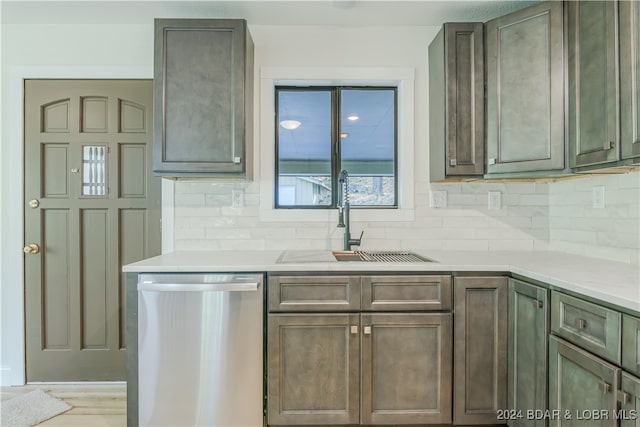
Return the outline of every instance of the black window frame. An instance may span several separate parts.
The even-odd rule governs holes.
[[[373,86],[365,85],[361,86],[341,85],[330,86],[322,85],[315,86],[311,85],[307,86],[275,85],[274,89],[275,101],[275,126],[274,139],[275,143],[274,188],[274,209],[336,209],[338,201],[338,177],[341,165],[341,146],[342,140],[340,136],[341,122],[341,91],[346,90],[392,90],[394,95],[394,158],[393,163],[394,185],[394,201],[392,205],[352,205],[351,208],[358,209],[399,209],[398,183],[398,86]],[[280,91],[327,91],[331,93],[331,199],[331,205],[279,205],[279,199],[279,141],[278,137],[280,120],[279,113],[279,95]]]

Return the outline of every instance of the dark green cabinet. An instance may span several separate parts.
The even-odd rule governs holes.
[[[484,172],[484,125],[485,121],[484,106],[484,60],[483,23],[446,23],[429,46],[429,121],[430,143],[430,178],[433,182],[447,177],[470,176],[481,176]]]
[[[620,131],[621,153],[622,159],[636,158],[640,157],[640,3],[636,1],[619,1],[620,29],[620,118],[621,124]]]
[[[555,336],[550,336],[549,347],[549,410],[559,415],[550,418],[549,425],[566,427],[587,425],[591,426],[616,427],[617,423],[614,414],[617,409],[617,392],[619,388],[620,369],[613,365]],[[606,418],[599,414],[607,414]]]
[[[514,279],[509,279],[509,331],[508,376],[509,380],[508,389],[508,408],[516,414],[523,414],[523,418],[511,417],[509,421],[509,426],[518,426],[545,427],[545,420],[540,417],[525,416],[529,410],[540,410],[545,411],[547,407],[548,344],[549,318],[548,290],[537,286]]]
[[[568,132],[571,166],[576,168],[613,162],[620,159],[620,145],[618,135],[619,117],[618,68],[618,1],[570,1],[565,3],[567,8],[568,42]]]
[[[253,42],[245,20],[235,19],[224,20],[214,19],[155,19],[154,99],[154,171],[157,175],[179,177],[221,176],[228,177],[250,178],[252,162],[253,70]]]
[[[564,116],[563,6],[563,2],[546,2],[491,20],[485,24],[487,76],[487,174],[561,170],[565,168]]]
[[[637,427],[640,419],[640,379],[627,373],[623,372],[621,378],[621,404],[620,411],[617,416],[620,421],[620,427]]]
[[[623,368],[640,377],[640,318],[624,315],[622,319],[622,364]]]
[[[507,326],[508,280],[504,277],[455,277],[454,285],[454,424],[497,424],[501,422],[497,418],[499,410],[504,410],[507,406]]]

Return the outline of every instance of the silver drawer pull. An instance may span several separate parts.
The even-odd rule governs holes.
[[[611,385],[605,382],[600,382],[600,388],[603,392],[603,394],[608,394],[611,390]]]
[[[576,319],[576,325],[578,329],[586,329],[587,325],[587,321],[584,319]]]

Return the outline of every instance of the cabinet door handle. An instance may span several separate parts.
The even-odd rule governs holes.
[[[600,387],[603,392],[603,394],[608,394],[611,390],[611,385],[605,382],[600,382]]]
[[[586,329],[587,325],[587,321],[584,319],[576,319],[576,325],[578,329]]]
[[[363,330],[363,334],[366,335],[370,335],[371,333],[371,326],[364,326]]]
[[[618,391],[618,393],[617,400],[621,402],[623,404],[627,404],[631,403],[632,399],[632,398],[631,394],[623,391]]]
[[[615,143],[612,141],[606,141],[604,144],[604,149],[606,150],[610,150],[614,148],[615,147]]]
[[[350,333],[353,334],[358,334],[358,327],[357,325],[353,325],[351,326],[350,327]]]
[[[535,299],[537,300],[533,300],[533,303],[534,307],[539,308],[543,308],[544,305],[542,301]]]

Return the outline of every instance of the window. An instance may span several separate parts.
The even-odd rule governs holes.
[[[397,187],[397,87],[301,87],[275,86],[276,120],[275,208],[334,208],[338,202],[338,176],[341,170],[348,170],[350,201],[351,206],[396,208],[398,204]]]

